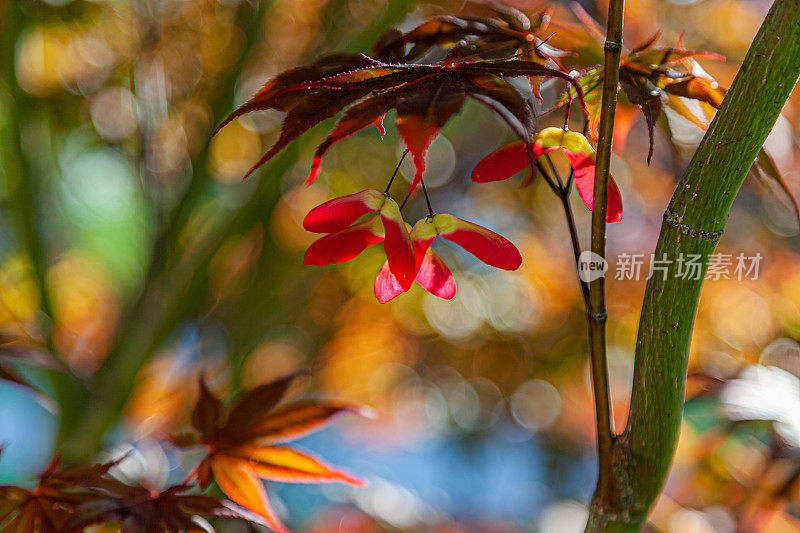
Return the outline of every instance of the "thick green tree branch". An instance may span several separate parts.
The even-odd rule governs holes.
[[[613,445],[614,477],[621,490],[617,497],[609,499],[599,492],[594,496],[587,531],[637,531],[642,527],[666,477],[677,442],[682,415],[690,337],[707,261],[722,233],[734,198],[800,75],[800,3],[795,0],[775,0],[751,46],[730,90],[688,167],[666,211],[655,253],[657,258],[666,258],[671,264],[666,276],[653,276],[647,283],[637,339],[632,396],[628,427]],[[703,258],[703,272],[698,279],[678,279],[676,261],[681,255],[698,254]]]

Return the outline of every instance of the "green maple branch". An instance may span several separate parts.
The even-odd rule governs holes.
[[[682,416],[690,338],[707,261],[722,234],[734,198],[800,75],[800,3],[795,0],[775,0],[749,50],[732,86],[693,157],[666,210],[654,256],[671,258],[666,275],[651,277],[647,282],[638,331],[630,413],[625,431],[613,441],[611,457],[613,479],[618,490],[609,495],[598,487],[593,499],[586,531],[631,532],[640,530],[664,483],[677,443]],[[703,271],[698,280],[676,277],[676,260],[680,254],[699,254],[703,259]]]
[[[592,220],[591,225],[591,250],[597,256],[605,258],[606,220],[612,139],[619,81],[619,70],[622,46],[624,0],[611,0],[609,4],[607,34],[605,44],[604,77],[594,183]],[[589,301],[588,310],[591,372],[595,403],[598,457],[598,469],[597,492],[603,494],[608,498],[614,498],[615,486],[612,470],[612,446],[615,436],[606,354],[606,325],[607,317],[604,278],[600,277],[589,282]]]

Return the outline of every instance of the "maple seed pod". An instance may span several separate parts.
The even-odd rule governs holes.
[[[487,229],[449,214],[436,214],[417,221],[410,234],[415,256],[415,282],[432,295],[445,300],[451,300],[456,295],[456,283],[451,272],[445,263],[430,247],[436,237],[440,236],[457,244],[488,265],[508,270],[515,270],[520,266],[522,258],[516,247],[505,238]],[[378,302],[385,303],[407,291],[392,274],[387,261],[375,279],[374,290]]]
[[[383,242],[389,268],[404,291],[413,284],[416,270],[414,254],[410,236],[398,205],[393,199],[386,194],[375,190],[367,190],[328,201],[312,209],[304,219],[303,225],[309,232],[328,233],[310,245],[304,257],[304,264],[318,266],[346,262],[356,257],[367,247]],[[354,223],[369,213],[377,215],[359,223]]]
[[[595,161],[596,151],[582,134],[559,128],[552,127],[545,129],[534,135],[529,145],[521,141],[514,141],[494,151],[480,161],[473,171],[472,180],[479,183],[505,180],[529,166],[528,149],[535,158],[560,149],[569,161],[573,171],[574,183],[580,197],[586,207],[591,211],[593,206]],[[609,176],[609,186],[607,204],[606,221],[610,223],[621,222],[623,213],[621,194],[613,177]]]

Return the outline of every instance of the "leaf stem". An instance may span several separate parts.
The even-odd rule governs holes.
[[[604,47],[605,55],[602,103],[595,173],[591,233],[591,251],[598,256],[605,257],[607,201],[613,130],[619,80],[619,67],[621,59],[624,0],[609,0],[607,35]],[[606,342],[606,312],[604,277],[589,282],[589,305],[588,310],[591,371],[595,400],[599,470],[596,494],[611,500],[615,499],[616,486],[613,475],[612,447],[615,436],[607,365]]]
[[[400,168],[405,158],[409,151],[410,150],[405,150],[400,159],[391,177],[389,182],[386,187],[385,192],[388,195],[392,184],[399,171]]]
[[[426,187],[424,181],[424,179],[421,179],[420,181],[425,198],[427,205],[429,213],[429,217],[431,217],[435,215],[434,211],[431,204]]]
[[[572,178],[572,173],[570,173],[570,177],[565,187],[557,194],[561,201],[569,232],[571,241],[576,273],[579,273],[579,262],[581,251],[580,243],[573,212],[571,206],[569,199],[569,195]],[[578,279],[584,303],[587,309],[589,305],[589,285],[579,277]]]
[[[564,184],[550,158],[546,155],[545,157],[553,174],[552,176],[546,171],[538,159],[533,160],[529,153],[529,161],[532,167],[536,167],[555,194],[561,201],[569,232],[574,259],[576,274],[579,274],[579,260],[581,252],[581,248],[574,216],[569,200],[569,195],[571,188],[573,177],[573,172],[571,172],[566,184]],[[589,289],[587,283],[578,278],[584,303],[588,310],[589,300]]]
[[[553,192],[559,194],[560,187],[559,186],[545,169],[538,159],[534,158],[529,148],[527,154],[529,164],[533,170],[533,168],[537,169]]]
[[[564,184],[549,154],[544,154],[544,157],[555,180],[558,186],[557,194],[561,194],[564,192],[565,188]]]

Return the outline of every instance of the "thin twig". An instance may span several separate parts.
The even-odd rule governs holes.
[[[612,139],[619,78],[619,68],[622,46],[622,35],[624,0],[610,0],[609,6],[607,35],[604,48],[605,52],[603,90],[594,186],[591,238],[591,248],[593,253],[605,258],[606,222],[608,189]],[[616,489],[613,474],[612,447],[615,436],[608,374],[606,350],[606,312],[604,277],[589,282],[589,301],[588,318],[590,325],[591,374],[595,398],[599,471],[596,494],[604,501],[614,501]]]
[[[579,262],[581,249],[578,235],[574,217],[569,199],[570,188],[573,175],[571,171],[567,184],[558,195],[562,203],[563,210],[565,215],[570,235],[576,271],[579,273]],[[588,309],[589,305],[589,287],[587,283],[579,277],[579,282],[585,307]]]
[[[403,162],[405,158],[409,151],[410,150],[405,150],[400,159],[389,181],[385,190],[385,194],[388,194],[391,186],[400,169]]]
[[[427,215],[430,217],[434,216],[435,214],[430,201],[426,187],[424,183],[424,179],[421,179],[420,181],[424,195],[427,205],[429,214]]]
[[[553,176],[554,176],[560,190],[559,193],[565,189],[564,184],[549,154],[545,154],[544,157],[547,162],[551,172]]]
[[[589,302],[589,289],[587,283],[580,279],[579,272],[579,260],[581,252],[581,248],[573,211],[569,202],[569,195],[571,188],[573,177],[572,171],[565,185],[548,155],[545,156],[550,168],[550,172],[546,171],[538,159],[531,162],[531,165],[536,167],[552,190],[561,201],[569,232],[574,259],[574,263],[585,306],[588,308]]]
[[[588,308],[589,303],[588,296],[589,291],[587,283],[580,278],[579,264],[579,260],[581,252],[581,247],[574,216],[569,200],[569,196],[573,180],[573,171],[571,170],[566,185],[562,180],[551,159],[549,154],[545,154],[545,159],[548,163],[551,174],[545,170],[539,159],[534,160],[529,147],[527,151],[529,162],[532,168],[536,168],[543,176],[546,182],[561,201],[569,232],[574,259],[575,272],[577,276],[585,306]],[[534,124],[538,130],[538,123],[536,115],[534,113]]]
[[[529,163],[532,169],[537,169],[553,192],[557,194],[559,193],[560,188],[557,182],[550,175],[544,168],[537,158],[534,158],[529,148],[527,151],[527,155]]]

